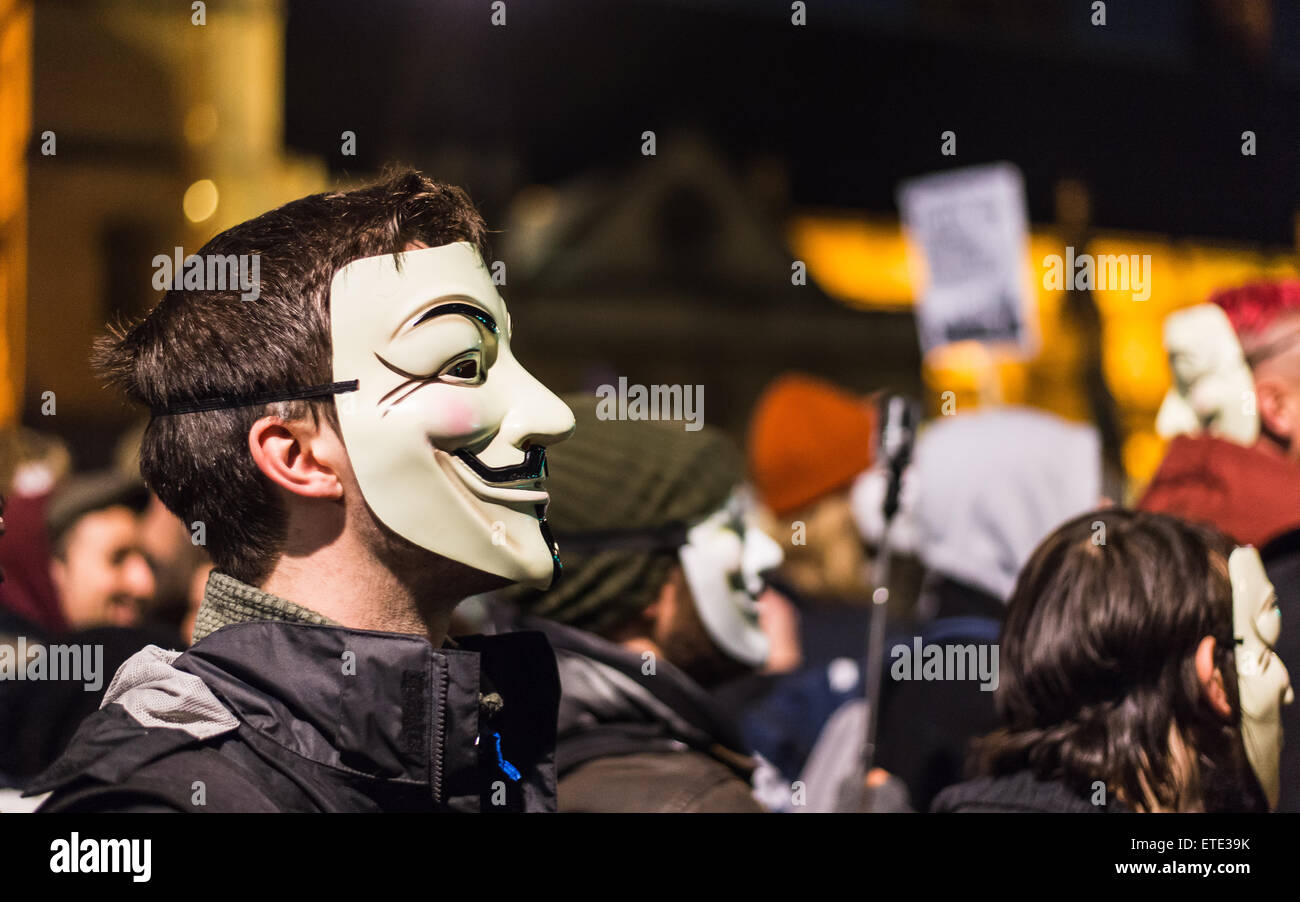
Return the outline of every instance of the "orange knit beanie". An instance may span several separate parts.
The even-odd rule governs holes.
[[[827,381],[807,375],[785,374],[770,384],[759,399],[749,426],[748,454],[752,480],[763,501],[777,516],[789,513],[851,483],[863,471],[871,465],[876,417],[873,405]]]

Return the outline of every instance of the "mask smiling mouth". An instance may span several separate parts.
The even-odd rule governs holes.
[[[435,448],[435,455],[444,469],[455,473],[466,490],[480,500],[505,505],[518,511],[517,505],[528,505],[533,509],[529,512],[537,519],[541,537],[550,552],[552,561],[552,586],[560,579],[562,568],[558,546],[552,534],[546,516],[549,494],[541,487],[546,475],[545,447],[532,445],[525,453],[524,461],[519,464],[503,467],[490,467],[466,449],[459,449],[451,454]]]
[[[549,494],[541,487],[545,476],[545,450],[541,445],[529,448],[522,463],[503,467],[490,467],[465,449],[459,449],[448,457],[448,462],[472,494],[483,500],[497,503],[543,505],[549,503]]]

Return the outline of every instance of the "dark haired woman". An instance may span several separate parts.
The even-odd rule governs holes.
[[[996,703],[1004,726],[976,743],[971,761],[980,777],[944,790],[931,808],[939,812],[1004,811],[1264,811],[1276,802],[1280,707],[1292,698],[1285,668],[1271,649],[1279,627],[1274,595],[1253,548],[1236,548],[1220,535],[1163,515],[1108,509],[1085,514],[1062,526],[1039,546],[1020,574],[1001,637],[1001,671]]]

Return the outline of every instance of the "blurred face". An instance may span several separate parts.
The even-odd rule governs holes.
[[[337,403],[342,434],[363,497],[380,522],[415,545],[493,576],[539,588],[549,587],[558,568],[558,555],[545,524],[545,446],[568,436],[575,423],[569,408],[525,370],[512,355],[510,314],[473,246],[464,242],[403,253],[400,268],[394,255],[358,259],[339,270],[332,283],[331,312],[335,380],[359,380],[359,390],[340,396]]]
[[[783,572],[802,593],[813,596],[834,596],[846,599],[855,599],[869,597],[867,556],[857,529],[847,491],[841,491],[825,497],[812,505],[768,526],[768,533],[781,540],[785,556]],[[804,543],[790,542],[791,522],[804,523]]]
[[[1258,365],[1255,375],[1255,386],[1260,418],[1263,423],[1265,436],[1281,453],[1294,460],[1300,460],[1300,342],[1295,348]]]
[[[1253,387],[1261,428],[1263,444],[1293,459],[1300,460],[1300,313],[1293,312],[1281,316],[1267,328],[1247,335],[1243,340],[1254,381]]]
[[[1283,739],[1280,719],[1282,705],[1291,703],[1293,696],[1286,667],[1273,649],[1280,632],[1280,612],[1273,586],[1267,576],[1257,551],[1248,546],[1235,549],[1229,559],[1229,571],[1233,587],[1234,632],[1237,644],[1235,654],[1242,711],[1242,732],[1248,759],[1266,794],[1272,807],[1276,807],[1279,794],[1279,759]]]
[[[1181,434],[1198,434],[1203,430],[1243,445],[1253,444],[1260,430],[1254,404],[1248,400],[1253,388],[1251,373],[1245,362],[1241,347],[1226,315],[1217,305],[1205,304],[1171,315],[1165,323],[1165,344],[1174,381],[1157,415],[1156,429],[1165,438]]]
[[[51,565],[51,573],[66,618],[73,629],[82,629],[101,625],[130,626],[139,622],[142,607],[152,598],[155,588],[154,575],[140,545],[137,516],[126,507],[118,506],[86,514],[76,522],[65,537],[66,551],[63,560],[54,560]]]
[[[768,638],[761,627],[758,600],[764,589],[763,574],[780,566],[783,556],[779,545],[758,529],[743,496],[736,496],[729,504],[690,530],[687,543],[679,550],[679,558],[700,619],[713,643],[730,658],[750,668],[762,667],[771,650]]]
[[[139,520],[139,531],[141,547],[153,565],[157,594],[162,602],[168,603],[187,596],[190,578],[195,568],[193,547],[189,532],[181,521],[167,509],[156,495],[152,495],[148,507]]]

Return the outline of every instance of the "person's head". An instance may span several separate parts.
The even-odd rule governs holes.
[[[1041,779],[1062,779],[1087,798],[1096,797],[1099,782],[1107,798],[1139,810],[1235,810],[1267,807],[1262,785],[1271,781],[1267,774],[1253,777],[1242,737],[1243,714],[1240,682],[1248,672],[1235,657],[1234,598],[1229,562],[1234,546],[1220,534],[1159,514],[1107,509],[1084,514],[1060,527],[1041,544],[1024,567],[1009,605],[1001,642],[997,704],[1004,726],[976,744],[976,760],[983,773],[1001,774],[1030,769]]]
[[[515,590],[508,597],[529,613],[591,632],[639,652],[652,651],[707,686],[764,664],[769,643],[760,625],[758,600],[764,589],[761,574],[780,563],[781,549],[749,523],[749,510],[742,491],[743,472],[737,448],[723,435],[708,427],[686,432],[681,423],[603,419],[592,397],[567,397],[579,421],[574,437],[555,450],[552,486],[555,497],[549,513],[565,563],[563,580],[545,592]]]
[[[870,591],[866,583],[867,561],[863,543],[855,531],[849,493],[854,480],[872,464],[877,416],[873,403],[823,379],[791,372],[776,379],[764,390],[751,416],[747,445],[748,466],[758,496],[770,514],[768,529],[775,536],[800,536],[798,541],[783,544],[788,556],[782,572],[804,593],[816,596],[865,597]]]
[[[515,580],[546,585],[557,567],[544,525],[544,446],[566,436],[573,420],[563,404],[522,369],[511,353],[511,319],[487,269],[486,227],[464,191],[406,170],[368,187],[302,198],[213,237],[198,255],[198,261],[257,255],[258,298],[245,301],[239,287],[172,288],[142,322],[104,338],[97,347],[97,364],[130,398],[154,410],[139,451],[141,471],[149,485],[190,530],[202,528],[215,568],[243,581],[262,586],[282,559],[333,547],[341,539],[400,578],[448,600]]]
[[[72,457],[67,442],[57,436],[20,426],[0,429],[0,490],[22,496],[38,496],[50,494],[72,471]]]
[[[155,590],[154,573],[141,545],[139,519],[149,497],[142,484],[110,472],[93,476],[74,477],[54,495],[46,518],[51,550],[50,572],[66,622],[75,630],[105,625],[129,627],[138,623]]]
[[[191,581],[194,573],[207,565],[208,559],[204,544],[198,540],[207,538],[191,531],[170,512],[156,495],[151,494],[150,501],[140,519],[140,540],[143,548],[153,564],[158,585],[153,618],[173,625],[178,623],[187,605]]]
[[[1205,432],[1245,446],[1253,446],[1259,437],[1259,417],[1253,400],[1254,380],[1240,341],[1226,311],[1217,304],[1207,303],[1177,311],[1166,318],[1164,325],[1164,342],[1170,365],[1172,384],[1157,414],[1156,431],[1164,438]]]
[[[1260,422],[1261,441],[1292,459],[1300,459],[1300,281],[1279,281],[1256,283],[1218,293],[1211,300],[1223,309],[1236,332],[1254,379],[1255,402]]]
[[[1102,469],[1101,444],[1096,429],[1029,408],[1005,406],[938,418],[920,432],[909,468],[903,476],[899,509],[890,528],[890,543],[896,551],[916,554],[931,578],[938,576],[969,586],[1003,602],[1009,598],[1018,572],[1042,539],[1063,522],[1101,502]],[[883,504],[888,476],[878,467],[858,478],[852,494],[856,523],[868,541],[878,541],[884,529]]]

